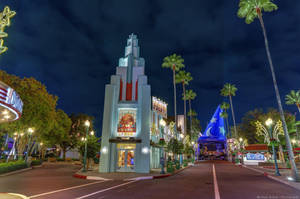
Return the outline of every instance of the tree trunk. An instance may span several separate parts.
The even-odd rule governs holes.
[[[186,123],[187,125],[186,121],[187,123],[186,114],[186,100],[185,85],[183,81],[182,87],[183,86],[184,100],[184,133],[186,136],[186,130],[187,126]]]
[[[63,149],[63,159],[65,162],[66,158],[66,152],[67,150],[64,146]]]
[[[234,111],[232,101],[231,95],[229,95],[230,104],[232,113],[232,116],[234,127],[235,138],[238,139],[237,130],[236,129],[236,125]]]
[[[229,128],[228,117],[226,117],[226,123],[227,129],[227,133],[229,133],[229,136],[232,137],[231,132],[230,133]]]
[[[291,170],[293,178],[296,181],[300,181],[296,165],[294,159],[294,154],[292,148],[285,118],[283,110],[279,92],[278,88],[275,74],[273,65],[269,48],[267,36],[266,31],[261,13],[260,9],[258,9],[257,12],[258,16],[263,32],[265,43],[266,51],[271,71],[274,87],[275,91],[281,119],[283,127],[284,133],[286,140],[287,149],[288,149],[289,158],[291,166]]]
[[[177,119],[176,104],[176,88],[175,73],[175,65],[173,65],[173,80],[174,94],[174,109],[175,123],[175,132],[177,132]]]
[[[189,99],[189,104],[190,118],[190,135],[192,135],[192,114],[191,103],[191,99]]]

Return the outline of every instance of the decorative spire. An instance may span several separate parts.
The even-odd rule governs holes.
[[[128,67],[131,63],[133,67],[138,67],[136,66],[142,67],[146,64],[145,63],[144,59],[140,57],[140,48],[138,44],[138,41],[137,36],[132,33],[127,40],[127,45],[125,48],[125,52],[124,57],[119,59],[119,66],[122,67]]]

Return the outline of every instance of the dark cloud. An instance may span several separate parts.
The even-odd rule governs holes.
[[[51,93],[59,96],[58,107],[64,109],[67,113],[78,112],[85,112],[96,116],[96,127],[101,131],[102,116],[105,84],[109,83],[110,75],[114,74],[119,58],[123,56],[127,37],[133,32],[137,34],[141,48],[141,56],[145,58],[146,64],[146,70],[152,90],[152,94],[166,100],[169,105],[169,115],[173,114],[172,74],[170,70],[160,68],[164,57],[173,53],[181,54],[185,60],[186,70],[190,71],[194,79],[189,87],[197,92],[197,97],[193,104],[203,125],[209,120],[216,106],[224,100],[218,93],[226,81],[235,84],[238,89],[237,94],[233,99],[238,123],[245,112],[256,107],[277,107],[270,71],[265,53],[263,36],[258,20],[249,25],[236,16],[238,5],[237,1],[200,1],[196,0],[184,1],[175,0],[171,2],[155,0],[147,1],[131,0],[127,1],[115,0],[91,0],[87,1],[77,0],[20,1],[4,0],[0,4],[2,9],[7,4],[18,13],[12,21],[12,26],[6,29],[10,36],[4,42],[9,48],[8,52],[2,55],[0,61],[1,69],[20,76],[32,76],[43,82]],[[292,89],[299,89],[298,80],[300,76],[299,64],[300,42],[299,36],[300,30],[300,16],[299,12],[300,2],[293,2],[293,6],[287,1],[276,1],[279,7],[279,11],[263,14],[269,38],[270,46],[282,98]],[[183,112],[183,102],[179,100],[178,107],[179,114]],[[178,100],[181,99],[182,88],[178,85]],[[290,106],[283,107],[294,112],[294,107]]]

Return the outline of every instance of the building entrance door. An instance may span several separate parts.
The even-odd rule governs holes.
[[[135,162],[135,144],[119,144],[117,145],[118,151],[118,158],[117,167],[117,171],[122,172],[134,172],[135,170],[134,166]]]

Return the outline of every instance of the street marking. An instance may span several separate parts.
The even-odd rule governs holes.
[[[101,190],[100,190],[96,192],[94,192],[90,194],[86,195],[76,198],[77,199],[81,199],[89,197],[96,194],[104,192],[110,190],[120,187],[124,186],[128,184],[134,183],[135,182],[139,182],[137,181],[132,181],[128,182],[118,185],[111,187]]]
[[[213,163],[213,175],[214,185],[215,199],[220,199],[220,196],[218,186],[216,175],[215,166]]]
[[[24,195],[13,193],[8,193],[9,195],[21,197],[23,199],[27,199],[29,198]]]
[[[86,184],[75,186],[63,189],[61,189],[49,192],[39,194],[28,197],[30,198],[34,198],[42,196],[51,194],[64,191],[78,188],[87,186],[91,185],[106,182],[104,181],[96,181],[98,182],[94,182]]]

